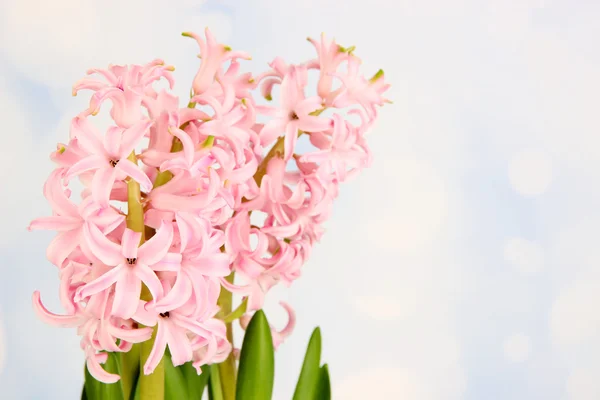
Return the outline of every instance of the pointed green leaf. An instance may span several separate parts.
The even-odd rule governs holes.
[[[123,400],[123,393],[120,381],[110,384],[103,383],[96,380],[89,372],[86,365],[85,372],[85,382],[86,400]],[[119,355],[116,353],[109,352],[107,360],[103,367],[107,372],[119,374],[119,366],[118,359]]]
[[[316,391],[315,393],[314,400],[331,400],[330,376],[329,378],[328,364],[324,364],[320,369],[319,374],[319,378]]]
[[[297,384],[294,394],[293,400],[311,400],[314,398],[320,374],[321,337],[320,328],[318,327],[314,329],[314,330],[309,341],[303,364]]]
[[[236,400],[270,400],[272,396],[274,373],[274,351],[271,331],[266,317],[263,311],[259,310],[253,316],[246,330],[241,350],[239,368],[236,391]]]
[[[203,393],[205,388],[208,383],[209,378],[211,369],[209,365],[202,366],[202,372],[199,376],[194,366],[193,368],[192,362],[188,362],[179,367],[178,367],[182,372],[183,375],[186,382],[189,400],[201,400]]]
[[[211,364],[211,370],[209,380],[209,390],[208,392],[209,396],[209,400],[223,400],[223,393],[222,389],[221,384],[219,369],[217,364]]]
[[[181,370],[173,365],[170,354],[165,354],[164,358],[165,378],[165,389],[164,400],[172,400],[189,399],[185,379]]]

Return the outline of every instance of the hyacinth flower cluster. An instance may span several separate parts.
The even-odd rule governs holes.
[[[174,366],[192,362],[199,374],[202,366],[236,359],[231,337],[231,321],[237,319],[244,329],[254,312],[262,308],[267,292],[277,284],[291,285],[301,274],[301,270],[324,231],[323,224],[330,215],[340,185],[372,162],[365,136],[377,119],[378,107],[389,101],[382,96],[388,88],[382,70],[369,79],[360,74],[361,61],[353,52],[322,36],[320,41],[309,39],[318,52],[314,59],[295,65],[275,57],[266,72],[255,76],[240,70],[251,56],[218,43],[207,28],[204,38],[191,32],[182,34],[198,42],[201,61],[187,106],[173,93],[173,67],[158,59],[144,65],[111,65],[106,69],[93,69],[73,86],[73,94],[91,92],[89,107],[72,119],[68,143],[59,144],[50,157],[56,164],[43,189],[53,215],[33,220],[28,229],[58,231],[47,250],[47,259],[56,266],[60,280],[59,297],[65,312],[57,315],[45,307],[36,291],[32,303],[38,315],[49,324],[77,328],[89,373],[100,382],[113,383],[121,377],[102,368],[110,352],[126,353],[138,344],[148,347],[140,365],[145,376],[154,373],[168,348]],[[275,349],[293,331],[295,317],[291,306],[282,302],[290,321],[281,331],[271,327]],[[110,112],[112,126],[99,126],[94,117],[103,109]],[[84,186],[80,196],[74,196],[68,185],[77,179]],[[230,294],[242,295],[242,303],[233,311]],[[306,136],[311,149],[300,153],[299,138]],[[317,76],[316,92],[310,93],[309,75]],[[261,223],[251,222],[253,211],[266,216]]]

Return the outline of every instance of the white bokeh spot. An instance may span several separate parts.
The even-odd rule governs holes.
[[[509,163],[509,177],[510,183],[514,190],[520,194],[527,197],[531,197],[539,195],[545,192],[550,186],[552,179],[552,166],[551,159],[547,153],[539,150],[524,150],[513,156]]]
[[[598,304],[600,304],[600,282],[596,279],[582,279],[564,290],[560,294],[552,306],[550,324],[552,337],[554,344],[565,350],[569,350],[573,346],[583,344],[590,340],[596,339],[600,334],[600,312],[598,312]]]
[[[566,384],[566,391],[568,396],[568,400],[596,400],[600,399],[600,371],[596,370],[580,369],[576,369],[568,376]]]
[[[531,341],[530,337],[526,335],[521,333],[511,335],[504,340],[503,349],[504,357],[509,361],[515,363],[519,363],[527,361],[529,359],[531,352]]]
[[[373,295],[353,296],[353,302],[355,307],[361,314],[377,320],[386,321],[409,318],[417,313],[418,307],[418,293],[416,288],[413,290],[403,290],[397,295]]]
[[[544,253],[542,247],[538,243],[519,237],[513,237],[506,241],[504,249],[504,259],[513,266],[516,270],[525,275],[532,275],[542,270],[544,262]]]
[[[366,193],[377,193],[378,199],[378,207],[370,210],[366,224],[368,233],[367,237],[373,241],[373,245],[379,248],[391,249],[403,252],[412,252],[420,250],[438,234],[446,220],[448,209],[446,189],[443,181],[433,166],[425,161],[412,158],[402,159],[381,159],[377,161],[377,169],[385,173],[373,184],[377,183],[377,190],[371,190]]]

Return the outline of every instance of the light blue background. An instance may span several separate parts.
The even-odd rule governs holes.
[[[76,399],[82,384],[82,357],[75,332],[43,325],[31,311],[31,292],[39,290],[50,308],[59,313],[57,272],[44,258],[52,233],[25,231],[29,220],[49,213],[41,188],[52,166],[47,157],[58,141],[67,141],[69,119],[86,106],[87,94],[70,97],[70,86],[91,67],[104,67],[109,63],[143,63],[159,57],[176,66],[177,92],[186,97],[197,65],[195,42],[179,36],[180,32],[210,26],[219,40],[254,55],[247,68],[257,73],[278,54],[293,63],[315,56],[306,36],[318,37],[322,31],[346,46],[355,45],[367,76],[382,68],[393,87],[388,94],[395,104],[386,106],[370,138],[375,160],[373,167],[343,188],[327,233],[292,290],[278,289],[268,296],[267,315],[280,327],[286,318],[276,301],[288,300],[298,312],[296,333],[278,350],[275,399],[287,399],[292,392],[310,332],[316,324],[323,328],[324,359],[329,363],[336,399],[592,400],[600,398],[600,272],[599,268],[600,132],[600,3],[588,0],[422,1],[411,0],[193,1],[150,1],[26,0],[0,0],[0,203],[3,213],[0,229],[0,267],[3,272],[0,291],[0,399]]]

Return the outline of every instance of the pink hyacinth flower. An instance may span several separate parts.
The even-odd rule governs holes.
[[[163,60],[157,59],[145,65],[131,65],[127,66],[117,65],[112,65],[107,69],[90,69],[87,75],[98,74],[105,78],[106,82],[88,77],[80,80],[73,87],[73,95],[76,95],[78,91],[86,89],[96,91],[90,101],[90,106],[87,112],[93,115],[98,113],[103,102],[108,99],[112,100],[111,116],[119,127],[129,128],[143,118],[142,106],[146,98],[152,98],[156,96],[155,92],[151,89],[151,85],[162,77],[166,78],[172,90],[174,82],[171,72],[175,69],[171,66],[165,66]]]
[[[152,183],[146,174],[136,164],[127,158],[143,138],[153,122],[149,120],[142,120],[126,130],[116,127],[109,128],[103,139],[94,127],[88,122],[86,118],[76,117],[73,122],[73,128],[80,147],[87,151],[89,155],[74,164],[67,172],[64,178],[68,180],[73,177],[93,170],[94,174],[92,185],[92,194],[97,202],[104,206],[108,205],[110,194],[116,179],[128,177],[138,182],[145,191],[152,190]]]
[[[181,255],[176,253],[168,253],[173,239],[173,232],[171,224],[163,224],[152,238],[138,248],[142,234],[125,228],[120,245],[109,240],[94,226],[86,226],[84,233],[89,246],[94,255],[108,266],[113,267],[109,271],[92,281],[77,289],[76,300],[91,296],[115,285],[115,297],[112,309],[112,314],[125,319],[131,318],[135,313],[139,305],[142,282],[147,286],[154,299],[162,297],[163,289],[159,279],[154,271],[176,271],[180,268]]]
[[[248,60],[252,58],[245,52],[235,52],[225,45],[217,43],[214,37],[207,27],[205,30],[206,42],[197,34],[190,32],[184,32],[183,36],[191,37],[196,40],[200,48],[200,54],[199,56],[202,60],[200,68],[193,81],[192,87],[195,94],[200,94],[206,91],[212,84],[222,64],[226,61],[231,59],[240,58]]]
[[[125,220],[125,216],[120,214],[115,210],[109,207],[101,207],[89,198],[85,200],[78,206],[69,200],[62,182],[63,170],[57,169],[50,176],[44,186],[44,195],[51,205],[55,215],[50,217],[43,217],[33,220],[28,227],[29,230],[57,230],[58,234],[48,247],[47,252],[48,260],[58,267],[62,267],[69,256],[79,245],[84,252],[89,252],[83,240],[83,226],[90,223],[101,227],[104,234],[111,232]]]
[[[292,155],[298,136],[298,130],[310,132],[326,130],[331,126],[331,122],[325,118],[311,115],[309,114],[323,107],[322,100],[319,96],[305,98],[302,82],[305,78],[301,77],[306,71],[294,66],[286,75],[281,84],[281,107],[265,113],[274,118],[263,127],[260,133],[261,143],[264,146],[271,144],[280,134],[285,132],[284,151],[284,159],[288,160]]]

